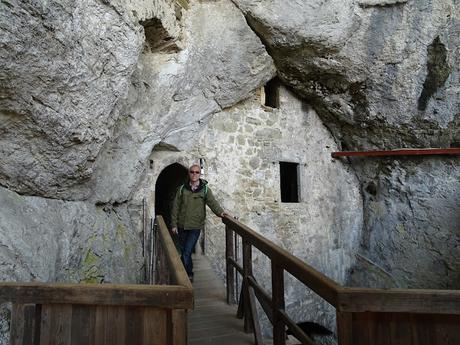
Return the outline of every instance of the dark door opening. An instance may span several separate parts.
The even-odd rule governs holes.
[[[188,169],[177,162],[165,167],[159,175],[155,187],[155,215],[162,215],[168,228],[171,228],[171,213],[172,205],[177,189],[182,183],[186,182]]]

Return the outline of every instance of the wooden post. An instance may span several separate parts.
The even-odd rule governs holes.
[[[239,284],[239,276],[238,272],[236,272],[235,277],[235,289],[236,293],[235,297],[237,298],[236,303],[239,304],[240,304],[241,294],[238,294]],[[234,243],[234,259],[238,264],[238,239],[237,235],[235,231],[233,231]]]
[[[250,306],[249,295],[249,287],[248,278],[252,273],[252,246],[247,242],[243,238],[243,300],[244,300],[243,304],[244,308],[244,330],[247,334],[253,331],[252,327]]]
[[[235,303],[235,293],[234,282],[235,269],[233,265],[229,264],[228,259],[229,258],[235,259],[234,249],[233,236],[233,232],[227,224],[225,229],[226,233],[226,277],[227,299],[227,304],[231,304]]]
[[[283,268],[279,266],[272,259],[272,287],[273,329],[273,345],[286,345],[286,338],[284,321],[280,315],[279,310],[284,310],[285,306],[284,295],[284,272]]]

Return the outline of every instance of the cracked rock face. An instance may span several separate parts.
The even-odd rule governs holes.
[[[249,93],[270,79],[276,72],[271,58],[258,38],[247,25],[244,16],[230,1],[217,1],[210,3],[194,3],[184,16],[183,41],[179,44],[185,48],[177,53],[171,53],[143,51],[133,77],[129,93],[120,110],[122,117],[116,128],[113,138],[102,153],[97,163],[93,199],[102,202],[124,201],[128,198],[139,182],[145,167],[144,163],[155,145],[159,143],[177,150],[185,150],[195,143],[197,137],[213,114],[248,97]]]
[[[2,206],[0,212],[0,280],[5,281],[81,282],[92,283],[100,282],[123,283],[137,283],[141,281],[142,269],[140,238],[130,230],[133,226],[126,205],[115,207],[92,206],[83,202],[71,202],[34,197],[22,196],[16,193],[0,187],[0,202]]]
[[[382,287],[459,289],[460,275],[459,249],[460,231],[460,179],[459,158],[436,157],[431,159],[416,158],[384,159],[371,163],[363,159],[355,162],[355,167],[360,172],[365,209],[365,230],[356,266],[352,271],[349,284],[373,287]]]
[[[458,146],[459,141],[460,101],[458,87],[460,58],[459,50],[460,42],[459,27],[460,23],[459,4],[457,0],[434,1],[430,0],[411,1],[383,0],[310,1],[306,2],[273,0],[268,2],[234,0],[245,13],[249,23],[262,39],[274,60],[281,77],[313,105],[345,148],[394,148],[410,146]]]
[[[261,38],[275,62],[281,78],[312,105],[344,150],[391,149],[409,147],[460,147],[460,81],[460,3],[456,0],[430,1],[391,0],[329,1],[262,1],[234,0],[246,15],[250,25]],[[364,226],[361,247],[357,252],[357,263],[350,280],[351,285],[379,287],[441,288],[458,289],[459,228],[460,157],[439,157],[388,159],[353,159],[349,161],[360,181],[364,200]]]
[[[118,116],[114,106],[120,97],[125,94],[143,42],[140,30],[119,14],[116,9],[94,0],[72,1],[20,1],[12,0],[0,2],[0,155],[0,184],[20,193],[67,199],[84,199],[91,192],[86,188],[72,188],[91,177],[95,160],[102,146],[110,136],[112,128]]]

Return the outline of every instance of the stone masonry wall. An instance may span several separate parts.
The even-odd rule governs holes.
[[[330,158],[330,152],[336,149],[336,144],[313,110],[285,89],[281,87],[279,110],[261,105],[258,94],[254,94],[251,98],[214,116],[191,148],[182,152],[154,151],[151,157],[155,164],[149,184],[153,187],[155,178],[163,168],[175,162],[188,166],[202,157],[205,161],[205,175],[219,202],[241,221],[336,281],[344,284],[348,277],[348,269],[353,265],[363,220],[362,200],[357,179],[347,166]],[[286,288],[287,309],[297,321],[314,320],[333,329],[334,313],[300,284],[288,277]],[[225,244],[223,223],[209,211],[205,234],[205,251],[223,279]],[[300,203],[282,203],[280,199],[279,161],[299,163]],[[269,262],[255,250],[254,255],[255,276],[266,286],[270,286]]]

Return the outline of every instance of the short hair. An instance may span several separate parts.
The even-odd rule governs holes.
[[[198,167],[198,168],[200,171],[201,173],[201,166],[198,164],[193,164],[189,167],[189,171],[194,167]]]

